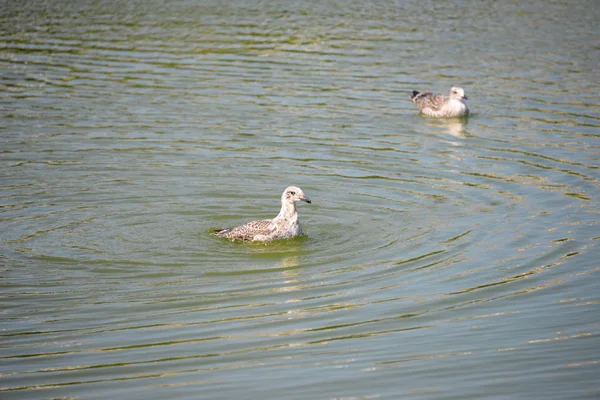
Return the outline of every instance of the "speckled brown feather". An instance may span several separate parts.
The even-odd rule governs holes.
[[[426,108],[430,108],[434,111],[440,111],[449,98],[448,96],[440,95],[435,95],[430,92],[425,92],[421,93],[418,93],[411,98],[415,102],[419,108],[419,112]]]
[[[252,221],[240,226],[224,229],[215,233],[218,237],[224,237],[235,240],[253,240],[254,237],[258,235],[263,235],[267,236],[273,234],[275,227],[272,220],[266,219],[264,220],[260,220]]]

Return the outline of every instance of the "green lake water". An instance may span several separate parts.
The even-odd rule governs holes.
[[[600,8],[597,1],[478,2],[474,1],[113,1],[0,1],[0,399],[597,399],[600,395],[600,209]],[[211,230],[278,215],[282,190],[289,185],[300,186],[313,202],[298,207],[305,236],[268,244],[236,243],[210,235]],[[408,98],[414,89],[446,94],[452,85],[465,88],[472,115],[466,120],[435,120],[421,117]]]

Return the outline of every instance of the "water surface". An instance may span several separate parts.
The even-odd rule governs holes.
[[[600,58],[599,9],[595,1],[506,3],[490,2],[281,1],[267,2],[29,1],[0,3],[0,102],[1,246],[0,391],[2,399],[45,398],[127,398],[448,399],[495,398],[596,399],[600,392],[600,268],[598,264],[600,133]],[[267,244],[236,244],[210,235],[212,229],[277,215],[281,193],[287,185],[299,185],[314,202],[298,206],[305,237]],[[413,89],[447,92],[452,85],[465,87],[472,113],[468,120],[433,120],[419,116],[408,98]]]

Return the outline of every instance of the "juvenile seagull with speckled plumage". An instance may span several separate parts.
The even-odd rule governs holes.
[[[417,91],[413,91],[411,98],[412,101],[417,104],[421,113],[428,116],[440,118],[444,117],[448,118],[468,116],[469,110],[465,101],[468,99],[463,89],[459,87],[452,87],[449,96],[435,95],[429,92],[425,92],[421,93]]]
[[[281,209],[278,215],[273,219],[258,220],[252,221],[240,226],[224,229],[214,233],[218,236],[228,238],[232,240],[255,241],[265,242],[277,239],[291,238],[302,234],[302,232],[296,209],[296,201],[303,201],[310,204],[311,200],[306,196],[300,188],[293,186],[286,188],[281,197]]]

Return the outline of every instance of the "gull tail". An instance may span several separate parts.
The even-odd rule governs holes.
[[[209,231],[210,233],[221,237],[228,233],[230,230],[231,232],[231,228],[220,228],[218,229],[210,229]]]

